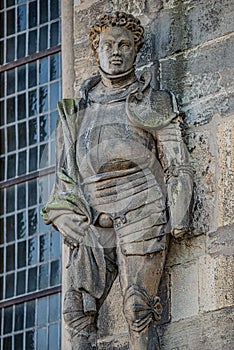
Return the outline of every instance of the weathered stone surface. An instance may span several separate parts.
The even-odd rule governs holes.
[[[186,264],[174,266],[170,271],[171,277],[171,316],[172,322],[177,321],[181,319],[193,316],[198,314],[199,307],[198,300],[198,266],[196,262]]]
[[[205,255],[205,248],[206,236],[202,235],[197,237],[192,237],[188,239],[184,239],[181,241],[177,241],[173,239],[171,240],[169,250],[167,257],[166,265],[167,267],[171,267],[178,264],[183,264],[189,262],[194,261],[200,257],[201,256]]]
[[[234,30],[234,24],[233,20],[234,12],[234,3],[227,0],[221,2],[214,0],[209,1],[203,0],[197,1],[167,1],[164,4],[164,9],[155,19],[152,24],[152,31],[155,35],[156,46],[159,59],[173,53],[185,50],[192,47],[214,39],[231,32]]]
[[[195,188],[194,189],[194,204],[191,227],[192,225],[193,234],[197,235],[198,234],[207,232],[211,230],[215,231],[217,227],[217,219],[216,221],[214,215],[216,208],[216,180],[217,176],[216,171],[216,160],[217,148],[215,139],[212,137],[216,132],[215,128],[202,131],[188,131],[187,138],[187,142],[191,157],[191,163],[194,169]]]
[[[211,96],[207,98],[199,100],[196,102],[182,107],[181,109],[185,114],[185,120],[186,124],[190,126],[194,125],[197,126],[206,124],[210,122],[214,118],[218,115],[225,117],[230,115],[234,113],[234,92],[229,93],[225,92],[215,97]]]
[[[128,350],[129,348],[128,339],[128,335],[126,334],[119,334],[118,336],[114,336],[101,339],[98,343],[98,350]]]
[[[161,70],[162,88],[167,89],[174,92],[180,104],[183,105],[196,102],[201,99],[218,96],[227,92],[232,93],[233,91],[234,58],[233,54],[234,46],[234,35],[232,35],[222,40],[222,41],[203,46],[197,49],[182,53],[166,59],[161,60]]]
[[[219,150],[219,179],[218,183],[219,193],[219,211],[218,226],[231,225],[234,221],[234,122],[231,118],[229,121],[225,121],[218,126],[218,135],[217,135]]]
[[[230,225],[218,229],[218,230],[214,232],[210,232],[206,237],[206,245],[208,254],[214,256],[218,253],[223,255],[226,256],[234,256],[234,238],[233,240],[234,225]]]
[[[233,350],[234,338],[234,330],[233,326],[234,322],[234,307],[230,307],[218,311],[206,313],[201,315],[189,318],[163,326],[163,334],[161,338],[162,350],[212,350]],[[191,303],[184,303],[184,308],[189,308]]]
[[[118,11],[123,11],[138,16],[144,13],[145,8],[146,4],[146,0],[127,0],[129,1],[123,0],[112,0],[113,6],[113,10]]]
[[[209,311],[223,308],[234,305],[234,278],[233,280],[234,272],[234,256],[225,256],[221,255],[219,256],[207,255],[199,259],[199,306],[200,312],[205,312]]]
[[[118,334],[127,333],[128,328],[123,312],[123,299],[120,288],[119,279],[117,278],[109,294],[100,311],[100,315],[98,327],[99,329],[99,336],[102,337],[113,336],[114,334]]]

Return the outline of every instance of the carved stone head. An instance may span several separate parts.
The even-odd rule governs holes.
[[[111,14],[105,14],[98,18],[97,22],[92,27],[89,35],[91,47],[100,66],[104,72],[113,75],[124,73],[131,69],[134,63],[137,54],[143,44],[144,40],[143,33],[144,35],[144,30],[140,23],[140,21],[133,16],[122,12],[116,12]]]

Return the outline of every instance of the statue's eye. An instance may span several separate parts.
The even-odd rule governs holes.
[[[107,42],[106,41],[103,45],[103,49],[106,50],[110,50],[111,48],[111,43]]]
[[[129,49],[130,47],[131,46],[127,43],[122,43],[121,46],[122,49]]]

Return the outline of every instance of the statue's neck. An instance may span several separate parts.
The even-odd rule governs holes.
[[[105,72],[99,67],[99,69],[101,77],[102,82],[105,87],[112,89],[121,89],[126,87],[133,83],[137,80],[135,73],[135,69],[133,68],[132,68],[126,72],[116,75],[112,75],[108,74]]]

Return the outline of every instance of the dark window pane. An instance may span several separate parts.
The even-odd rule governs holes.
[[[44,289],[48,288],[48,273],[49,275],[48,269],[48,265],[46,264],[39,266],[39,289]]]
[[[0,41],[0,64],[1,66],[4,62],[4,42],[2,41]]]
[[[47,261],[49,258],[49,236],[50,235],[46,234],[40,237],[40,262]]]
[[[15,92],[15,70],[9,70],[7,73],[7,94],[9,95]]]
[[[36,85],[37,83],[37,65],[34,61],[33,63],[30,63],[28,67],[29,69],[29,81],[28,79],[29,88],[30,88]]]
[[[16,140],[15,129],[15,125],[8,127],[7,130],[7,140],[8,152],[13,151],[15,150],[16,146]]]
[[[4,248],[0,248],[0,273],[3,273],[4,269]]]
[[[6,247],[6,271],[11,271],[15,269],[15,245],[13,244],[11,245]]]
[[[43,58],[45,59],[41,59],[39,63],[39,84],[42,84],[48,82],[48,58]]]
[[[15,33],[15,8],[12,9],[8,11],[7,12],[7,35],[10,35]]]
[[[26,235],[26,213],[24,212],[22,212],[17,215],[17,238],[20,239],[25,237]]]
[[[59,337],[58,324],[54,324],[49,326],[49,349],[58,349],[58,339]]]
[[[26,122],[22,122],[24,123],[19,123],[18,126],[18,146],[19,150],[20,148],[24,148],[25,147],[27,142],[26,131]]]
[[[18,91],[20,91],[25,90],[26,86],[26,67],[24,66],[22,66],[18,68]]]
[[[14,187],[10,187],[6,189],[6,207],[7,213],[11,212],[15,210],[15,189]]]
[[[0,73],[0,97],[4,97],[5,94],[4,89],[5,86],[4,73]]]
[[[37,319],[37,324],[40,325],[46,324],[48,321],[47,322],[48,305],[48,298],[46,297],[44,298],[42,298],[38,299]]]
[[[44,23],[48,21],[48,0],[40,0],[40,24]]]
[[[21,175],[26,173],[26,151],[22,151],[24,152],[20,152],[18,158],[19,156],[18,160],[19,158],[18,163],[18,175]]]
[[[15,4],[15,0],[6,0],[7,7],[9,7]]]
[[[34,238],[29,240],[28,243],[28,263],[29,265],[33,265],[37,263],[38,259],[38,238],[36,237]]]
[[[14,330],[16,331],[23,330],[24,326],[24,304],[20,304],[15,306],[15,326]]]
[[[40,168],[43,168],[48,166],[48,144],[44,145],[41,145],[40,148]]]
[[[29,154],[29,171],[33,171],[37,170],[37,147],[30,149]]]
[[[12,348],[12,337],[10,336],[11,337],[7,337],[3,339],[3,350],[8,350]]]
[[[29,350],[33,350],[37,349],[35,347],[35,336],[34,331],[29,331],[27,332],[26,333],[26,349]]]
[[[26,5],[23,5],[18,7],[17,16],[17,26],[18,32],[22,31],[26,29]]]
[[[8,179],[12,178],[16,176],[16,155],[14,154],[7,157],[7,177]]]
[[[21,58],[26,56],[26,34],[22,34],[17,37],[18,41],[17,39],[17,59]]]
[[[11,333],[12,331],[12,316],[13,310],[12,306],[5,308],[4,311],[4,325],[3,334]]]
[[[44,141],[48,140],[49,136],[48,123],[48,115],[45,115],[40,117],[40,140],[41,142]]]
[[[5,195],[4,191],[5,192],[3,188],[1,191],[0,189],[0,214],[1,216],[4,212],[5,207],[4,200],[4,193]]]
[[[36,233],[37,233],[37,213],[36,209],[32,209],[28,211],[28,231],[30,236]]]
[[[44,26],[40,28],[39,37],[39,50],[42,51],[48,48],[48,26]]]
[[[55,259],[60,257],[61,243],[60,233],[56,231],[53,231],[51,234],[50,251],[50,255],[51,259]]]
[[[35,118],[29,121],[29,144],[31,145],[37,143],[37,129],[38,131],[37,124],[37,119]]]
[[[5,178],[5,158],[0,158],[0,181],[3,181]]]
[[[6,238],[7,242],[11,242],[15,240],[15,216],[13,215],[6,217]]]
[[[60,283],[60,272],[61,274],[60,267],[60,263],[59,261],[55,261],[51,263],[51,268],[50,281],[50,285],[52,286],[56,285]]]
[[[21,268],[26,266],[26,241],[24,241],[19,243],[18,242],[18,246],[17,248],[18,252],[18,256],[17,263],[18,268]]]
[[[15,57],[15,37],[7,39],[6,44],[6,60],[7,62],[14,61]]]
[[[18,120],[25,119],[26,117],[26,94],[22,94],[18,96]]]
[[[60,314],[59,296],[59,294],[55,294],[49,297],[49,322],[54,322],[59,320]]]
[[[30,31],[29,33],[28,50],[28,55],[30,55],[36,52],[37,50],[37,30],[32,30],[34,31]]]
[[[46,333],[47,329],[45,328],[40,328],[39,330],[38,328],[37,335],[37,350],[43,350],[48,348],[47,345],[47,335]]]
[[[3,277],[0,277],[0,300],[4,299],[3,298],[3,292],[4,288],[3,283]],[[0,327],[1,325],[1,319],[0,321]],[[1,317],[1,312],[0,314],[0,319]]]
[[[14,272],[13,274],[7,275],[6,278],[6,298],[10,298],[14,296]]]
[[[51,47],[55,46],[59,44],[59,22],[56,22],[51,24],[50,39],[50,47]]]
[[[0,129],[0,154],[4,154],[5,152],[5,136],[4,129]]]
[[[58,101],[60,97],[59,92],[59,83],[57,82],[52,84],[51,83],[50,90],[50,108],[52,109],[56,109],[57,105],[57,101]]]
[[[37,24],[37,1],[35,1],[29,4],[29,28],[35,27]]]
[[[34,327],[35,325],[35,301],[31,301],[27,303],[26,308],[26,328]]]
[[[59,17],[59,1],[57,0],[51,0],[50,3],[50,20],[53,20]]]
[[[4,125],[5,121],[4,123],[4,101],[1,101],[0,104],[0,126]]]
[[[44,86],[39,89],[39,111],[40,113],[44,112],[48,110],[48,87],[46,86]]]
[[[15,120],[15,99],[14,97],[12,98],[7,99],[7,121],[8,123],[16,121]]]
[[[28,194],[29,192],[28,205],[31,206],[36,205],[37,203],[37,181],[35,180],[33,181],[28,182]]]
[[[0,38],[3,38],[4,36],[4,21],[5,23],[4,18],[4,13],[0,13],[0,24],[1,22],[0,31]],[[3,1],[0,1],[1,7],[1,5],[4,6],[3,3]]]
[[[60,73],[59,60],[59,54],[57,54],[50,57],[50,80],[54,80],[59,78]]]
[[[19,210],[25,208],[26,204],[26,186],[25,184],[21,184],[17,186],[17,209]]]
[[[38,111],[37,104],[37,91],[36,89],[29,92],[29,116],[32,116],[37,114],[37,109]]]
[[[23,349],[23,333],[19,334],[18,334],[14,336],[14,343],[15,349]]]
[[[24,294],[26,292],[25,287],[25,271],[21,271],[17,273],[17,295]]]
[[[32,292],[36,290],[37,288],[37,267],[36,267],[29,269],[28,274],[28,292]],[[35,317],[34,315],[33,317]]]
[[[4,219],[2,219],[4,218],[0,219],[0,244],[3,244],[4,242]]]

